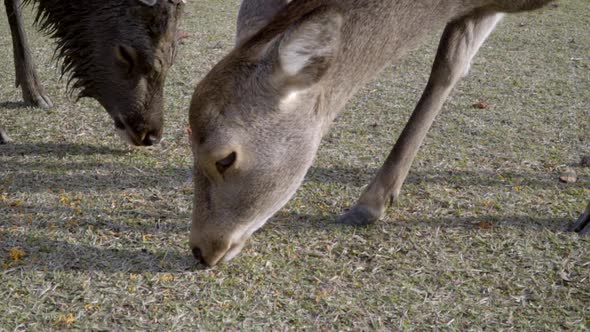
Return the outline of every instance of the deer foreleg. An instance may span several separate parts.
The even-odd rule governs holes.
[[[388,204],[398,198],[402,186],[420,146],[433,122],[451,91],[460,79],[467,74],[472,60],[482,44],[502,18],[502,14],[494,12],[476,12],[448,24],[443,33],[428,83],[421,98],[391,152],[373,180],[364,191],[356,205],[337,220],[341,223],[355,225],[363,225],[373,223],[383,215]]]
[[[16,78],[16,87],[21,86],[23,98],[26,103],[44,108],[49,108],[53,106],[51,101],[45,92],[38,79],[35,67],[28,44],[21,13],[20,0],[4,0],[5,5],[13,40],[13,49]]]

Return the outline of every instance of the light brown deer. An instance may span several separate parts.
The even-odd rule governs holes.
[[[388,203],[396,199],[419,147],[445,100],[459,79],[466,75],[473,57],[504,14],[538,9],[551,0],[298,0],[249,0],[243,2],[238,21],[237,47],[219,62],[197,86],[193,96],[190,111],[191,138],[194,157],[194,202],[190,243],[194,256],[204,264],[211,265],[230,260],[241,251],[248,238],[288,201],[298,188],[314,159],[323,133],[327,131],[336,116],[359,88],[374,77],[387,65],[398,60],[418,45],[426,34],[446,24],[428,84],[410,119],[386,161],[353,208],[338,219],[343,224],[362,225],[373,223],[383,215]],[[580,227],[588,231],[587,216]]]

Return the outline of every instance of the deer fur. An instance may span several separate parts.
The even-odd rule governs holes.
[[[300,185],[315,156],[322,136],[358,89],[373,78],[387,65],[398,61],[421,42],[426,35],[444,26],[444,30],[428,83],[416,108],[389,156],[356,205],[338,219],[340,223],[358,225],[371,224],[381,217],[390,202],[396,199],[419,147],[444,102],[458,81],[467,74],[472,59],[504,14],[539,9],[551,0],[451,0],[447,1],[425,0],[295,0],[287,3],[283,0],[250,0],[243,2],[238,19],[236,48],[216,65],[196,87],[192,100],[189,118],[192,131],[192,147],[194,158],[194,202],[190,243],[194,256],[204,264],[212,265],[229,260],[239,253],[249,237],[288,201]]]

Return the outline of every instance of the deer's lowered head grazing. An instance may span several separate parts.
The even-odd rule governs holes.
[[[512,0],[451,1],[313,0],[295,0],[285,5],[285,0],[249,0],[242,8],[261,8],[250,1],[276,6],[278,12],[260,29],[249,29],[243,34],[238,31],[238,46],[215,66],[197,86],[191,102],[190,115],[194,161],[194,202],[190,243],[194,256],[205,265],[214,265],[231,259],[240,252],[249,237],[289,200],[301,183],[316,154],[323,133],[357,89],[380,72],[384,66],[398,59],[417,44],[423,35],[447,23],[429,84],[406,129],[383,168],[355,206],[341,218],[342,223],[363,224],[375,221],[383,214],[387,203],[397,196],[416,151],[445,99],[458,79],[466,73],[472,57],[501,17],[499,10],[508,12],[532,9],[550,1]],[[251,21],[241,13],[242,22],[265,22],[253,12]]]
[[[184,0],[115,0],[93,1],[35,0],[24,0],[37,6],[37,24],[57,42],[56,56],[62,61],[62,74],[68,77],[68,87],[78,92],[78,97],[88,97],[96,99],[109,113],[120,136],[127,142],[134,145],[151,145],[159,142],[162,135],[164,119],[163,112],[164,104],[163,89],[167,73],[174,60],[177,42],[177,29]],[[18,0],[5,0],[13,38],[17,85],[21,86],[25,101],[41,107],[51,107],[51,103],[36,76],[34,66],[24,33]]]
[[[135,0],[122,2],[118,12],[107,6],[98,6],[90,24],[84,26],[80,38],[75,38],[68,44],[64,43],[60,44],[65,59],[64,63],[72,67],[73,88],[80,88],[80,96],[95,98],[107,111],[113,120],[116,129],[122,139],[133,145],[151,145],[160,142],[164,124],[164,96],[163,89],[168,70],[172,65],[176,54],[177,40],[177,28],[182,6],[179,0]],[[92,49],[94,63],[79,63],[74,52],[90,52]],[[76,45],[72,49],[67,45]]]
[[[190,118],[193,136],[195,195],[191,240],[196,257],[201,256],[208,265],[229,260],[241,250],[247,239],[289,200],[299,186],[312,163],[321,138],[322,121],[320,116],[322,80],[337,58],[340,47],[342,16],[338,8],[320,7],[298,12],[296,16],[276,18],[278,23],[264,30],[235,50],[223,60],[198,84],[191,103]]]

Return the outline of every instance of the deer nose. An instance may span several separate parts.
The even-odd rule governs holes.
[[[145,125],[133,126],[132,124],[139,121],[135,121],[129,124],[122,116],[114,117],[115,128],[119,130],[121,137],[129,143],[136,146],[150,146],[158,144],[161,140],[162,132],[158,125],[152,126],[149,128],[145,128]]]
[[[195,259],[200,263],[204,265],[208,265],[204,259],[202,253],[202,251],[197,247],[193,247],[192,249],[192,253]]]

